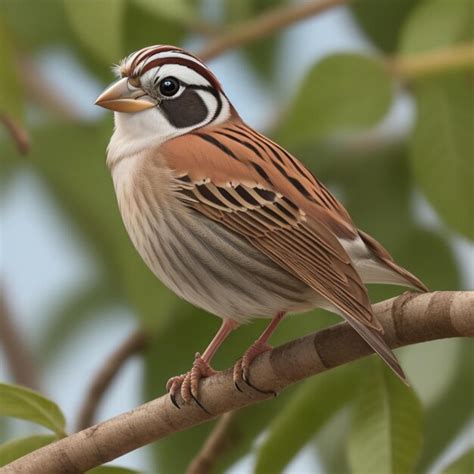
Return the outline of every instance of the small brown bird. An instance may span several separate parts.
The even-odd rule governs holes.
[[[232,329],[254,317],[273,318],[267,328],[234,366],[234,382],[248,381],[248,369],[254,357],[270,348],[267,341],[284,315],[321,307],[341,315],[401,378],[405,376],[396,358],[382,337],[382,327],[374,316],[364,283],[389,283],[426,291],[420,280],[394,262],[389,253],[372,237],[357,229],[345,209],[305,166],[281,147],[244,123],[226,96],[217,78],[197,57],[175,46],[156,45],[138,51],[125,58],[116,69],[120,78],[98,97],[96,104],[115,111],[115,129],[108,148],[107,163],[111,171],[123,221],[133,243],[147,265],[161,281],[183,299],[222,318],[221,327],[203,354],[197,354],[191,371],[168,380],[167,388],[174,403],[179,391],[185,403],[198,398],[199,379],[215,374],[209,362]]]

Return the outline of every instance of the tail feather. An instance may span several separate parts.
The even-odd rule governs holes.
[[[346,320],[356,331],[372,348],[393,371],[406,385],[409,385],[406,376],[395,355],[385,341],[380,332],[369,327],[361,323],[357,320],[351,317],[343,315]]]

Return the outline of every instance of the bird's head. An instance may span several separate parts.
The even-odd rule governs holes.
[[[228,119],[234,111],[225,95],[217,78],[203,62],[193,55],[177,47],[160,45],[155,45],[140,50],[123,59],[115,69],[119,79],[107,88],[96,100],[96,105],[116,111],[116,130],[129,136],[142,136],[146,134],[163,141],[204,126],[220,123]]]

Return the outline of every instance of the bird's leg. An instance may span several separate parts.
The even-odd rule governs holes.
[[[199,392],[199,382],[201,378],[208,377],[216,373],[216,372],[210,365],[211,360],[220,346],[230,333],[238,324],[231,320],[223,320],[222,325],[202,355],[198,353],[196,353],[193,365],[190,371],[185,374],[170,378],[166,384],[166,388],[174,405],[179,408],[176,398],[179,391],[185,403],[190,403],[193,398],[199,404],[198,398]]]
[[[238,383],[242,380],[255,389],[261,391],[249,382],[249,369],[252,362],[257,356],[273,348],[269,345],[267,341],[285,315],[285,312],[278,312],[267,327],[260,336],[247,350],[234,366],[233,377],[236,388],[241,391]]]

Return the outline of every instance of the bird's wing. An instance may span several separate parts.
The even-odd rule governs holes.
[[[381,336],[382,328],[374,316],[365,286],[339,239],[353,240],[358,233],[345,209],[313,175],[297,160],[276,144],[238,121],[211,128],[203,129],[171,140],[161,145],[160,154],[174,172],[177,192],[191,208],[246,238],[254,246],[286,270],[304,282],[333,304],[365,340],[371,345],[403,380],[405,376],[395,357]]]

